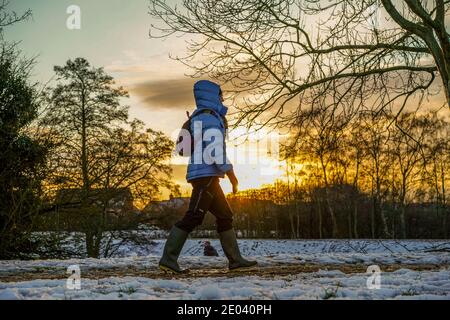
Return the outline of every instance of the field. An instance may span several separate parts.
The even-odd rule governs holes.
[[[0,261],[0,299],[285,299],[450,299],[450,245],[449,241],[335,240],[239,240],[243,254],[258,259],[259,267],[243,272],[227,272],[226,261],[216,239],[211,242],[217,248],[221,257],[215,258],[202,256],[202,240],[192,239],[187,242],[180,260],[182,266],[191,270],[190,274],[178,276],[167,275],[159,272],[157,265],[165,240],[154,240],[151,245],[144,247],[123,246],[116,257],[107,259],[88,259],[25,261]],[[81,290],[68,290],[66,268],[77,264],[81,272]],[[380,269],[380,289],[369,289],[367,267],[377,265]]]

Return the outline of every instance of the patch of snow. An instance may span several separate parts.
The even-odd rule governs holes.
[[[165,299],[279,299],[283,300],[300,299],[439,299],[450,300],[450,269],[437,271],[417,271],[405,270],[398,272],[382,274],[382,287],[378,290],[371,290],[366,287],[367,274],[346,274],[332,271],[328,272],[306,273],[270,279],[263,279],[255,276],[230,278],[226,277],[214,278],[195,278],[175,280],[159,280],[135,277],[113,278],[94,280],[84,280],[80,291],[70,291],[64,288],[65,281],[61,280],[34,281],[4,284],[0,284],[0,299],[7,299]]]
[[[442,253],[450,253],[450,241],[440,240],[334,240],[327,239],[321,240],[271,240],[249,239],[239,239],[239,244],[243,255],[256,256],[289,255],[325,253],[367,254],[378,253],[401,253],[405,254],[421,252]],[[154,226],[142,224],[135,230],[108,233],[104,239],[111,240],[112,249],[110,249],[108,255],[114,258],[123,257],[135,257],[155,255],[161,255],[167,235],[167,231],[159,229]],[[35,237],[58,239],[59,249],[67,253],[69,257],[80,258],[85,258],[85,246],[84,233],[65,233],[57,234],[50,232],[43,233],[35,233]],[[184,246],[182,254],[186,256],[198,256],[203,255],[203,242],[209,240],[222,256],[223,252],[218,239],[189,239]],[[428,264],[436,263],[431,255]],[[103,243],[102,252],[106,251]],[[333,263],[332,259],[327,263]]]
[[[356,273],[348,274],[338,270],[321,269],[317,272],[294,274],[269,278],[256,276],[234,277],[188,278],[168,280],[139,277],[110,277],[111,273],[98,279],[83,279],[83,273],[92,269],[110,271],[130,268],[145,271],[157,270],[160,256],[164,244],[164,240],[156,240],[156,244],[150,247],[147,256],[142,256],[128,252],[126,256],[103,259],[81,259],[21,261],[0,261],[0,300],[15,299],[99,299],[290,299],[450,299],[450,253],[429,249],[449,245],[444,241],[424,241],[412,240],[408,241],[338,240],[323,241],[271,240],[238,240],[244,255],[255,258],[261,267],[273,267],[287,265],[354,265],[367,266],[373,264],[387,265],[403,264],[405,268],[392,272],[381,272],[381,290],[368,290],[367,285],[367,273]],[[206,268],[226,268],[227,262],[218,242],[214,239],[213,244],[220,253],[221,257],[203,257],[202,240],[191,239],[187,242],[179,262],[183,268],[199,269]],[[83,290],[75,291],[66,289],[65,272],[70,265],[80,265]],[[16,282],[1,282],[1,277],[14,275],[20,277],[23,273],[63,275],[59,280],[39,280]],[[438,266],[432,271],[410,271],[409,266],[429,264]]]
[[[199,288],[196,293],[194,297],[199,300],[218,300],[222,298],[223,294],[221,290],[217,285],[210,284]]]
[[[17,291],[17,289],[13,289],[7,288],[3,290],[0,290],[0,300],[15,300],[19,299],[19,295]]]

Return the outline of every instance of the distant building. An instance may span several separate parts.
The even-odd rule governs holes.
[[[189,204],[190,198],[180,197],[171,197],[171,199],[163,201],[153,201],[148,205],[147,205],[143,211],[146,213],[157,214],[163,213],[169,211],[167,210],[174,211],[184,211],[187,206],[188,208]]]
[[[189,204],[190,199],[181,197],[171,197],[171,199],[163,201],[152,201],[144,208],[143,212],[148,219],[146,222],[152,224],[154,224],[161,228],[166,229],[170,229],[174,223],[178,221],[186,212],[188,210]]]
[[[101,209],[105,208],[106,212],[107,213],[115,215],[122,215],[135,212],[137,211],[133,203],[133,197],[129,188],[118,188],[116,189],[91,189],[87,199],[87,205]],[[83,193],[83,189],[63,189],[58,191],[56,198],[56,204],[59,209],[76,209],[82,206]]]

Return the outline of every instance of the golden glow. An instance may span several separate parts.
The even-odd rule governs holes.
[[[257,189],[262,187],[263,185],[272,184],[278,180],[285,180],[286,172],[286,163],[279,160],[279,144],[281,137],[276,133],[263,130],[256,132],[248,132],[243,128],[237,128],[229,133],[227,145],[227,153],[228,157],[233,164],[235,172],[239,180],[239,190]],[[183,196],[189,196],[192,187],[184,180],[184,177],[175,177],[176,183],[180,185]],[[172,158],[172,164],[177,165],[187,165],[189,159],[175,156]],[[229,193],[233,190],[228,179],[224,179],[221,183],[225,193]],[[176,134],[172,136],[176,138]]]
[[[275,183],[278,180],[284,180],[285,174],[283,170],[283,163],[273,159],[266,158],[267,161],[271,161],[273,163],[270,167],[265,165],[263,166],[257,165],[249,167],[250,166],[243,166],[235,165],[235,172],[239,180],[239,190],[242,191],[250,189],[256,189],[260,188],[264,185],[271,184]],[[230,193],[232,189],[230,182],[226,179],[221,182],[221,184],[225,193]]]

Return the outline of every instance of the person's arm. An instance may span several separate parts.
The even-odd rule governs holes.
[[[233,169],[232,169],[226,173],[226,174],[230,181],[233,187],[233,193],[237,193],[238,191],[238,180],[235,174]]]

